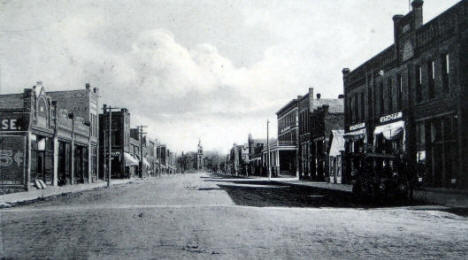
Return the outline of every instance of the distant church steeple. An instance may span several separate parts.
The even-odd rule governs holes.
[[[201,144],[201,139],[199,139],[199,141],[197,149],[197,170],[201,170],[203,167],[203,148]]]

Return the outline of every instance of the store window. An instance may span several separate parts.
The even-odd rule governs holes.
[[[425,129],[424,122],[421,122],[416,125],[416,133],[417,139],[416,139],[418,147],[419,146],[424,146],[425,144]]]

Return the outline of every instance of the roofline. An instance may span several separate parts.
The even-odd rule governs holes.
[[[298,101],[298,99],[292,99],[292,100],[278,110],[278,112],[276,112],[276,115],[279,116],[279,114],[280,114],[286,110],[295,103],[299,102]]]

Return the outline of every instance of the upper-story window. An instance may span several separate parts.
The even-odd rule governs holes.
[[[364,120],[365,118],[365,106],[364,91],[363,93],[362,91],[360,100],[361,104],[360,103],[361,107],[360,105],[361,108],[361,120]]]
[[[419,66],[416,69],[416,100],[417,102],[421,102],[422,100],[422,68],[423,67]]]
[[[435,61],[430,61],[427,63],[428,69],[428,92],[429,98],[434,98],[435,94],[434,90],[435,86],[436,71],[435,68]]]
[[[368,108],[369,112],[368,113],[369,117],[372,117],[373,115],[373,103],[374,105],[372,94],[372,88],[368,88]]]
[[[446,55],[442,55],[442,81],[444,91],[449,89],[449,83],[450,65],[450,58],[449,54],[444,54]]]
[[[401,110],[402,108],[402,104],[403,86],[403,79],[401,74],[398,74],[397,77],[397,91],[396,95],[397,101],[396,107],[397,105],[397,110]]]
[[[387,86],[388,104],[387,102],[388,110],[387,108],[389,114],[390,113],[393,111],[393,89],[392,80],[393,79],[389,78],[387,80]]]
[[[383,82],[380,82],[379,95],[380,112],[380,114],[384,114],[385,113],[384,100],[384,93],[383,93],[384,91]]]
[[[355,94],[354,99],[354,109],[355,117],[354,115],[355,121],[358,121],[359,120],[359,116],[358,111],[359,113],[358,97],[359,97],[358,94]]]

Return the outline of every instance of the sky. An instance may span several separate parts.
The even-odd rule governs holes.
[[[19,93],[41,80],[48,91],[84,88],[86,82],[99,89],[102,104],[129,108],[132,126],[147,125],[148,135],[168,145],[171,150],[179,152],[195,150],[200,139],[205,150],[214,150],[224,153],[234,144],[246,143],[249,132],[256,138],[266,138],[266,120],[270,120],[270,134],[274,137],[277,131],[276,112],[292,99],[305,94],[310,86],[324,98],[335,98],[343,92],[341,68],[355,68],[393,43],[393,15],[408,13],[408,0],[248,0],[165,0],[101,1],[41,0],[27,1],[0,0],[0,93]],[[455,0],[424,0],[424,23],[460,1]]]

